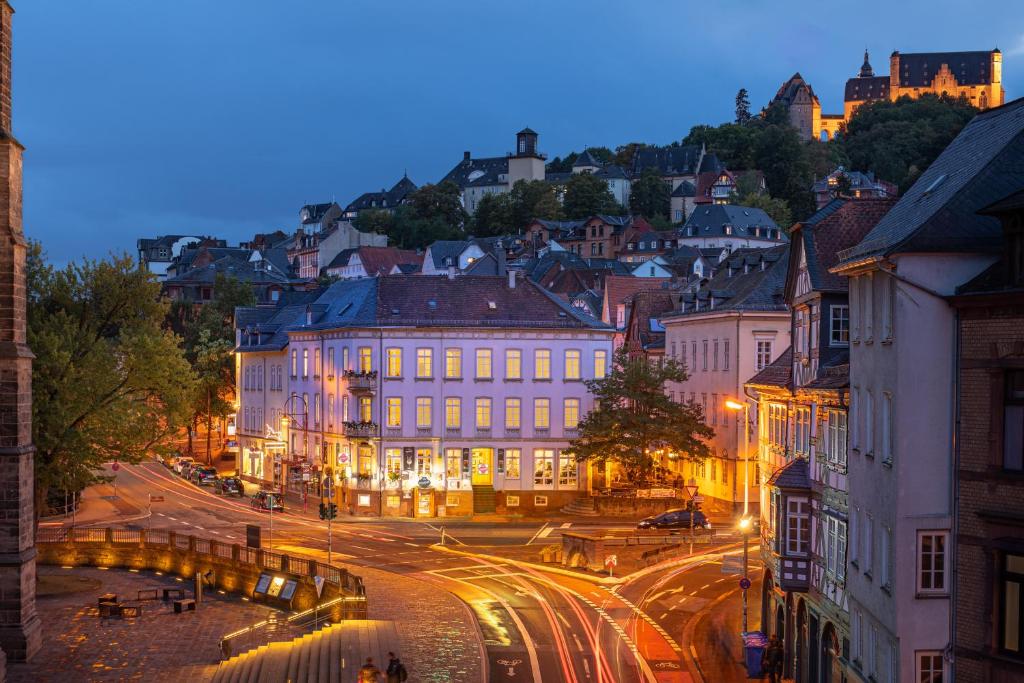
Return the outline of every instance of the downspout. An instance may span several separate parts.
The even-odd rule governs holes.
[[[956,641],[958,558],[959,500],[960,490],[958,473],[960,465],[961,404],[960,389],[960,363],[962,339],[959,309],[956,308],[954,318],[955,330],[953,364],[953,426],[952,443],[953,457],[951,479],[952,528],[950,536],[951,566],[951,586],[949,640],[945,654],[945,659],[950,662],[950,681],[955,681],[955,645]]]

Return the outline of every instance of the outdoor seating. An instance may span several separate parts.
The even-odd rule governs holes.
[[[179,614],[186,610],[192,611],[196,611],[196,604],[194,599],[178,599],[173,602],[173,606],[174,612]]]
[[[185,590],[182,588],[163,588],[162,593],[163,601],[169,601],[172,595],[177,599],[184,599]]]
[[[159,588],[151,588],[147,589],[142,589],[138,590],[137,594],[137,598],[139,601],[146,600],[157,600],[158,598]]]

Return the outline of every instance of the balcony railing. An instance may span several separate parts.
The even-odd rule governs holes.
[[[342,429],[343,433],[346,437],[359,438],[368,438],[377,436],[378,432],[378,424],[371,422],[342,422]]]
[[[376,371],[362,372],[346,371],[344,376],[351,391],[373,391],[376,387],[378,374]]]

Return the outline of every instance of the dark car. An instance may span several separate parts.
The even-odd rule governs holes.
[[[673,509],[641,520],[637,526],[641,529],[687,530],[691,528],[691,513],[683,509]],[[702,511],[696,511],[693,515],[693,529],[710,529],[711,525]]]
[[[257,510],[271,510],[275,512],[283,512],[284,508],[283,501],[280,495],[276,493],[264,491],[261,491],[253,496],[250,503],[251,507]]]
[[[209,466],[197,466],[192,468],[189,473],[189,480],[193,483],[200,486],[214,485],[217,480],[217,470]]]
[[[225,477],[217,480],[214,486],[215,493],[226,495],[236,495],[240,497],[244,497],[244,487],[242,481],[237,477]]]

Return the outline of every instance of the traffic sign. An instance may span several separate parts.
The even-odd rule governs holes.
[[[314,581],[318,597],[319,598],[321,597],[325,581],[324,577],[318,575],[314,575]]]
[[[739,580],[739,587],[744,590],[750,589],[751,583],[749,578],[744,577]]]
[[[115,461],[116,462],[112,463],[111,468],[114,472],[117,472],[120,468],[120,467],[119,463]]]
[[[693,484],[688,484],[684,486],[687,497],[693,499],[696,495],[698,490],[698,486]]]
[[[692,501],[699,504],[704,502],[704,496],[702,495],[695,495],[692,497]]]
[[[611,554],[606,557],[605,562],[605,567],[613,567],[617,566],[617,555]]]

